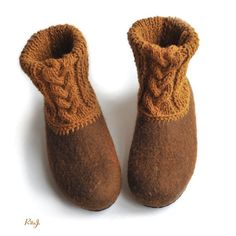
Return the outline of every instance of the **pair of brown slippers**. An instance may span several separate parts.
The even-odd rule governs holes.
[[[197,143],[195,113],[192,90],[186,76],[188,64],[198,47],[198,36],[191,26],[178,18],[164,17],[154,17],[137,21],[133,24],[128,33],[128,39],[134,54],[140,87],[138,94],[138,110],[135,130],[128,163],[128,181],[130,189],[138,201],[147,206],[154,207],[161,207],[171,204],[180,196],[186,187],[193,173],[196,160]],[[61,190],[75,203],[81,207],[90,210],[99,210],[106,209],[114,203],[120,193],[121,185],[121,170],[114,146],[95,94],[88,80],[88,58],[86,42],[81,32],[73,26],[67,25],[58,25],[38,32],[29,39],[21,54],[20,59],[21,66],[44,97],[48,157],[51,169],[55,179]]]

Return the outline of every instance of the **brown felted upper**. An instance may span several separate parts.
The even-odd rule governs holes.
[[[195,121],[194,104],[192,95],[188,114],[178,120],[170,121],[163,121],[151,120],[141,113],[138,114],[134,137],[131,148],[128,166],[128,179],[130,188],[138,200],[145,205],[155,207],[162,207],[168,205],[176,200],[182,193],[186,187],[192,175],[195,166],[197,150],[196,128]]]
[[[63,135],[59,136],[55,134],[51,128],[47,125],[46,129],[47,137],[47,142],[49,161],[50,165],[56,181],[65,194],[75,203],[84,208],[91,210],[100,210],[109,207],[116,199],[120,191],[121,180],[120,167],[112,140],[102,115],[97,120],[89,125],[74,132],[69,135]]]
[[[138,113],[134,135],[129,157],[128,170],[128,180],[131,191],[139,201],[145,205],[153,207],[160,207],[168,205],[173,202],[179,197],[186,187],[192,175],[196,160],[197,147],[195,114],[193,96],[189,82],[186,77],[187,66],[189,61],[194,54],[198,46],[198,37],[193,28],[180,19],[168,17],[155,17],[137,21],[131,28],[128,33],[128,38],[134,54],[137,68],[140,86],[138,104]]]
[[[73,26],[67,25],[58,25],[38,32],[31,37],[22,51],[20,58],[20,62],[23,69],[29,76],[32,81],[44,96],[48,157],[51,169],[57,183],[63,192],[74,202],[78,205],[86,209],[93,210],[101,210],[110,206],[116,199],[120,191],[121,179],[120,168],[113,143],[105,122],[94,92],[88,80],[88,59],[86,42],[81,32]]]

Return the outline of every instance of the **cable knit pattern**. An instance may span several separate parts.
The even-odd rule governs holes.
[[[189,111],[190,95],[190,87],[187,79],[186,78],[186,73],[189,61],[194,54],[198,47],[198,38],[197,34],[192,27],[185,22],[177,18],[165,17],[155,17],[141,20],[135,22],[128,32],[128,38],[133,51],[137,67],[140,86],[139,93],[139,111],[145,114],[149,117],[161,120],[175,120],[184,116]]]
[[[47,122],[56,134],[67,134],[94,121],[98,118],[101,112],[94,92],[88,80],[88,59],[86,42],[80,31],[74,27],[69,25],[58,25],[38,32],[32,36],[21,53],[20,62],[23,69],[29,76],[32,81],[44,96],[45,102],[45,116]]]

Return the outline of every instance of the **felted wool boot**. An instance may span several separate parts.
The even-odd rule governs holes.
[[[101,210],[107,208],[114,203],[120,191],[121,179],[120,168],[113,143],[94,92],[88,80],[88,59],[86,42],[81,32],[73,26],[67,25],[58,25],[38,32],[31,37],[22,51],[20,58],[20,63],[23,69],[31,79],[34,84],[44,96],[47,144],[48,156],[50,166],[55,179],[61,190],[75,203],[81,207],[90,210]]]
[[[161,207],[166,206],[174,202],[182,193],[185,189],[193,173],[196,161],[197,145],[195,113],[193,95],[186,73],[189,61],[194,54],[198,47],[198,36],[192,27],[185,22],[177,18],[165,17],[156,17],[140,20],[135,22],[128,32],[128,36],[129,42],[133,51],[137,68],[140,87],[138,95],[138,112],[133,140],[131,147],[128,165],[128,180],[131,191],[135,196],[138,201],[147,206],[154,207]]]

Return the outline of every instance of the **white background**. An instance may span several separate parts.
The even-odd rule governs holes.
[[[0,235],[83,235],[183,235],[236,235],[236,170],[236,91],[235,59],[236,47],[236,21],[234,1],[182,1],[152,0],[134,1],[89,0],[83,1],[73,0],[57,1],[8,0],[0,2],[0,78],[0,102],[1,106],[0,125]],[[194,175],[187,189],[178,201],[168,207],[160,209],[151,209],[138,204],[132,197],[128,189],[126,175],[128,154],[132,138],[136,113],[136,99],[138,84],[133,56],[127,40],[127,32],[132,23],[139,19],[156,15],[163,16],[177,16],[191,24],[200,36],[200,47],[189,66],[188,75],[195,95],[198,131],[198,159]],[[122,168],[123,178],[123,186],[119,198],[111,208],[100,212],[92,212],[80,209],[63,198],[54,183],[47,162],[43,110],[43,98],[19,66],[19,55],[28,38],[37,31],[55,24],[71,23],[83,32],[88,44],[90,60],[90,80],[96,92],[114,141]],[[35,230],[30,226],[23,226],[26,218],[40,219],[40,225]]]

